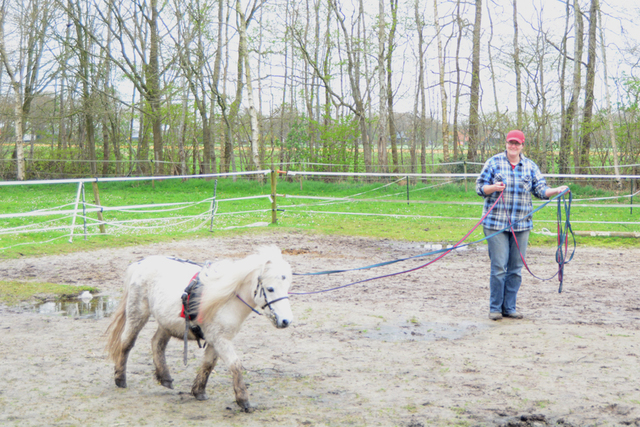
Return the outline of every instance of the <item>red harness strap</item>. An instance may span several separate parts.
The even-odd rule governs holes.
[[[186,304],[182,305],[182,309],[180,315],[180,317],[185,318],[185,305],[188,307],[191,294],[191,292],[187,292],[187,299]],[[189,283],[191,285],[197,278],[199,274],[199,272],[195,273]],[[194,320],[192,319],[195,318],[195,316],[191,317],[190,316],[190,320]],[[189,289],[189,286],[186,288]]]

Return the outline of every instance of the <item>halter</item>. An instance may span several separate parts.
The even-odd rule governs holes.
[[[266,302],[261,308],[263,310],[267,305],[273,314],[274,310],[270,305],[285,299],[289,299],[289,296],[284,296],[271,301],[268,301],[267,297],[266,292],[262,283],[262,278],[263,277],[259,276],[257,286],[254,292],[254,302],[259,290],[260,292]],[[236,297],[241,301],[255,313],[259,315],[263,315],[264,314],[258,311],[237,294],[236,293]]]

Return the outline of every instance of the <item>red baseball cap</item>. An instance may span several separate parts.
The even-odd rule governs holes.
[[[512,130],[507,134],[506,141],[507,142],[512,141],[516,141],[520,143],[520,144],[524,144],[525,141],[525,137],[523,132],[519,130]]]

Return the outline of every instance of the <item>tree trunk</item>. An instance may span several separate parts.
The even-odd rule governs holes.
[[[389,136],[387,125],[388,116],[387,105],[384,100],[387,98],[385,66],[385,19],[384,0],[378,0],[378,68],[379,96],[380,102],[379,107],[378,130],[378,163],[380,172],[384,173],[387,172],[387,143]]]
[[[108,124],[106,120],[102,120],[101,124],[103,143],[103,161],[101,173],[103,177],[108,175],[110,154],[109,151],[109,128]]]
[[[352,42],[344,20],[344,16],[338,8],[335,0],[330,0],[330,4],[333,10],[344,36],[347,53],[347,67],[350,85],[355,106],[352,111],[355,113],[360,129],[362,137],[365,166],[365,170],[368,174],[372,172],[372,154],[367,131],[366,114],[365,106],[361,92],[359,81],[360,77],[356,72],[356,65],[355,53],[352,46]]]
[[[477,147],[479,143],[479,109],[480,87],[480,40],[481,28],[482,6],[482,0],[476,0],[475,5],[475,19],[473,33],[472,62],[470,97],[469,130],[469,142],[467,156],[467,161],[476,161]]]
[[[418,56],[419,62],[418,71],[419,69],[417,95],[420,100],[420,114],[418,130],[419,130],[420,154],[421,173],[426,174],[426,99],[424,79],[425,68],[424,51],[424,28],[425,24],[419,12],[419,0],[415,0],[414,6],[415,16],[418,34]]]
[[[492,6],[489,3],[487,6],[487,16],[489,20],[490,24],[490,35],[487,44],[489,63],[489,68],[491,76],[493,94],[494,96],[494,106],[497,118],[501,116],[500,109],[500,98],[498,97],[496,79],[496,75],[494,70],[494,66],[492,50],[491,48],[493,44],[494,28],[492,18],[490,11]]]
[[[577,106],[579,101],[580,91],[582,86],[581,81],[581,72],[584,41],[584,26],[582,13],[580,9],[578,0],[573,0],[574,12],[576,22],[575,27],[574,69],[573,80],[573,90],[567,113],[569,120],[570,127],[568,130],[571,134],[571,146],[574,156],[574,172],[579,174],[580,162],[579,135]]]
[[[220,102],[221,99],[219,90],[219,86],[223,49],[223,27],[225,23],[224,16],[225,0],[218,0],[218,12],[217,41],[216,55],[215,55],[212,85],[213,89],[213,96]],[[210,157],[213,164],[213,168],[212,172],[216,173],[216,157],[214,141],[212,139],[210,148],[211,152]],[[220,168],[222,172],[222,166]]]
[[[434,0],[434,19],[436,31],[438,56],[439,72],[439,84],[441,97],[442,125],[443,160],[445,163],[449,162],[448,142],[449,138],[448,123],[447,110],[448,112],[447,101],[447,97],[445,85],[445,73],[444,54],[442,46],[442,38],[437,6],[437,0]]]
[[[259,145],[260,133],[258,125],[258,119],[255,105],[249,57],[247,38],[247,24],[242,10],[238,7],[238,12],[240,21],[239,30],[239,40],[240,46],[238,50],[243,56],[246,80],[247,93],[250,121],[251,134],[250,141],[250,149],[251,153],[250,160],[250,169],[255,170],[260,170],[259,153]]]
[[[453,118],[453,125],[452,129],[453,137],[453,160],[458,161],[459,134],[458,123],[458,118],[460,99],[461,83],[460,50],[463,32],[463,23],[460,12],[460,0],[457,0],[456,5],[456,21],[458,28],[458,34],[456,44],[456,53],[455,60],[456,76],[454,105]]]
[[[149,20],[150,40],[149,61],[147,69],[147,82],[149,89],[149,103],[151,107],[152,116],[151,118],[152,122],[154,157],[155,165],[154,169],[155,175],[163,175],[164,171],[163,162],[162,119],[161,104],[161,94],[159,64],[159,44],[158,21],[158,11],[157,4],[158,0],[151,0],[151,19]]]
[[[16,149],[16,178],[21,181],[26,179],[26,165],[24,153],[24,146],[23,139],[24,141],[23,128],[23,113],[20,102],[16,102],[14,110],[15,112],[15,129],[16,137],[15,141]],[[16,89],[16,98],[19,99],[19,90]]]
[[[188,102],[187,98],[188,88],[188,83],[185,83],[183,87],[182,105],[181,112],[179,128],[178,145],[178,151],[180,168],[179,169],[179,175],[187,175],[186,158],[186,154],[185,150],[187,129],[187,116]]]
[[[591,0],[589,19],[588,46],[588,56],[586,80],[585,95],[585,100],[582,125],[582,138],[580,146],[580,168],[587,168],[590,164],[590,154],[592,131],[592,121],[594,98],[595,72],[596,64],[597,60],[596,56],[597,13],[599,8],[598,4],[598,0]],[[585,169],[580,172],[584,173],[588,170]]]
[[[95,143],[95,137],[93,97],[90,84],[94,79],[90,72],[91,66],[89,58],[89,40],[86,34],[87,28],[80,23],[85,20],[82,15],[82,11],[79,6],[76,9],[77,16],[75,17],[76,37],[76,48],[78,52],[78,70],[82,85],[82,109],[85,123],[87,155],[90,165],[90,172],[91,176],[97,176],[97,163]]]
[[[567,0],[565,18],[565,30],[563,36],[561,48],[561,53],[562,57],[561,61],[560,90],[561,116],[561,125],[558,162],[559,174],[568,174],[570,171],[569,165],[570,145],[570,127],[571,120],[568,116],[568,108],[565,104],[566,92],[565,78],[566,80],[566,65],[568,60],[567,43],[569,27],[570,7],[570,0]]]
[[[519,48],[518,29],[517,0],[513,0],[513,20],[514,36],[513,40],[514,48],[514,52],[513,57],[516,82],[516,88],[517,128],[522,130],[523,124],[522,92],[520,58]]]
[[[388,37],[386,64],[387,86],[386,84],[388,106],[387,110],[388,116],[388,122],[389,136],[392,153],[392,161],[394,168],[394,172],[398,174],[399,167],[396,126],[393,107],[394,105],[394,98],[392,81],[393,55],[395,39],[395,35],[398,21],[397,16],[398,0],[390,0],[391,8],[391,17],[392,19]]]
[[[149,166],[149,152],[148,127],[147,115],[141,114],[139,122],[137,160],[137,169],[139,174],[146,175],[150,174],[151,169]]]
[[[618,150],[611,107],[611,100],[608,82],[608,77],[604,31],[600,8],[598,8],[598,17],[600,21],[600,38],[602,57],[606,103],[607,121],[614,165],[614,171],[617,178],[616,180],[619,188],[622,189],[622,182],[619,177],[620,173],[619,167]]]

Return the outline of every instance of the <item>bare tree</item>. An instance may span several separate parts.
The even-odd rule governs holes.
[[[24,135],[32,104],[35,98],[44,88],[52,77],[49,73],[42,74],[42,62],[45,43],[49,36],[50,23],[52,19],[51,12],[51,2],[47,0],[30,0],[22,2],[15,2],[3,0],[0,4],[0,60],[7,73],[14,96],[15,155],[16,161],[16,179],[21,180],[26,179],[26,167],[24,151]],[[5,29],[8,24],[6,18],[9,4],[14,7],[15,20],[19,37],[15,52],[8,52],[5,34]]]
[[[92,176],[97,176],[95,133],[95,106],[96,94],[92,83],[96,81],[96,77],[92,72],[96,67],[92,60],[92,39],[88,33],[96,33],[89,15],[90,11],[83,8],[78,0],[69,0],[69,17],[74,24],[76,37],[74,49],[77,55],[77,64],[76,69],[82,89],[82,115],[84,119],[87,152],[87,156],[90,163],[90,172]]]
[[[180,59],[179,63],[189,87],[201,120],[203,148],[203,173],[208,174],[216,171],[216,158],[211,127],[211,122],[209,113],[213,103],[211,97],[216,95],[215,89],[212,95],[209,90],[210,86],[217,88],[216,78],[219,78],[219,62],[220,51],[216,50],[213,71],[209,65],[209,59],[213,53],[211,45],[216,46],[214,41],[209,39],[207,29],[212,23],[209,18],[216,2],[197,0],[183,11],[184,2],[176,2],[174,7],[178,17],[176,21],[178,34],[177,46]],[[218,39],[218,46],[222,43]],[[185,14],[187,19],[182,19]],[[217,36],[220,37],[220,30]],[[219,27],[222,22],[218,22]]]
[[[534,84],[534,90],[530,97],[529,102],[533,107],[533,121],[535,125],[533,147],[537,162],[543,172],[547,172],[547,156],[551,145],[548,139],[549,114],[547,110],[547,88],[545,82],[545,72],[546,46],[545,37],[542,30],[543,22],[542,16],[538,16],[538,33],[536,38],[531,60],[531,65],[527,71],[529,74],[529,80]]]
[[[251,19],[261,4],[256,1],[248,19],[246,19],[241,7],[241,1],[237,0],[237,4],[236,13],[238,14],[239,42],[239,46],[238,53],[242,58],[246,75],[246,80],[248,104],[251,132],[250,142],[251,150],[251,166],[255,171],[260,169],[258,146],[259,147],[260,132],[255,104],[252,79],[251,74],[251,68],[249,58],[249,54],[247,28]]]
[[[158,0],[152,0],[148,3],[144,0],[119,0],[109,2],[107,15],[96,5],[96,9],[106,31],[110,32],[119,47],[119,52],[114,49],[106,49],[105,43],[98,34],[87,31],[86,35],[90,37],[122,72],[144,99],[148,109],[143,106],[141,110],[149,120],[141,117],[141,145],[137,153],[141,160],[146,160],[146,150],[145,143],[147,123],[150,122],[153,141],[154,153],[153,158],[155,163],[154,174],[159,175],[164,174],[163,163],[164,159],[163,152],[162,122],[163,118],[162,106],[165,89],[161,78],[174,62],[173,57],[162,61],[164,65],[161,69],[161,41],[160,30],[161,20],[158,7]],[[136,65],[139,60],[142,66]],[[78,25],[84,25],[81,21]]]
[[[297,37],[299,47],[309,62],[313,67],[316,74],[321,80],[327,93],[341,105],[347,108],[355,114],[360,129],[363,146],[365,167],[365,171],[369,173],[372,172],[372,153],[368,135],[367,128],[365,104],[360,85],[360,76],[358,72],[358,67],[357,54],[354,44],[354,39],[350,35],[345,21],[345,17],[337,3],[337,0],[329,0],[331,9],[336,18],[343,36],[347,58],[347,72],[353,101],[353,105],[345,101],[344,98],[333,90],[327,77],[312,59],[304,47],[301,43],[302,39]]]
[[[236,0],[235,6],[236,20],[239,36],[238,46],[237,77],[235,95],[234,99],[228,106],[226,96],[218,96],[218,103],[222,110],[223,117],[225,122],[225,141],[221,166],[221,171],[225,171],[235,170],[235,166],[233,162],[233,153],[232,132],[238,116],[242,100],[246,77],[250,76],[245,68],[249,66],[248,55],[247,29],[253,20],[258,9],[264,4],[266,0],[254,0],[250,3],[245,13],[240,0]],[[258,159],[256,147],[256,162]],[[259,141],[254,141],[256,145]]]
[[[107,53],[100,52],[99,69],[96,85],[99,86],[100,118],[102,123],[103,143],[103,160],[102,175],[107,177],[109,170],[109,164],[110,156],[109,141],[110,141],[116,161],[114,173],[121,175],[121,168],[122,154],[120,150],[119,138],[121,133],[119,121],[120,117],[118,108],[119,104],[112,76],[113,63],[109,60]],[[106,50],[110,51],[113,38],[112,33],[107,33],[105,45]],[[108,25],[111,25],[111,17],[109,12],[107,18]]]
[[[591,0],[591,11],[581,12],[586,0],[563,0],[566,10],[563,39],[554,45],[554,31],[543,32],[550,10],[545,4],[539,10],[539,31],[527,19],[523,1],[489,2],[452,0],[377,1],[316,0],[272,2],[265,0],[169,0],[0,0],[0,56],[4,94],[11,96],[4,107],[3,139],[10,138],[18,161],[9,163],[21,180],[30,174],[27,135],[37,133],[60,158],[91,161],[91,169],[80,162],[57,162],[58,173],[107,174],[113,172],[112,157],[138,159],[142,165],[135,173],[165,173],[163,165],[179,157],[179,164],[169,170],[185,172],[192,147],[194,172],[231,171],[237,168],[256,169],[269,162],[284,162],[289,154],[276,141],[293,141],[300,148],[296,162],[341,163],[336,170],[357,169],[398,171],[406,159],[398,138],[409,127],[411,168],[426,172],[427,138],[437,133],[437,162],[484,157],[486,144],[502,132],[507,120],[531,133],[530,152],[544,168],[544,162],[556,160],[548,148],[553,135],[560,134],[560,172],[589,165],[589,151],[597,148],[603,162],[610,160],[619,175],[621,158],[630,152],[632,134],[616,141],[613,131],[626,116],[617,113],[611,94],[607,94],[608,141],[601,148],[594,132],[598,102],[595,84],[612,73],[607,67],[615,43],[605,46],[603,28],[598,36],[599,2]],[[517,93],[506,111],[501,100],[501,65],[515,75],[511,80]],[[496,105],[481,104],[482,82],[491,83]],[[560,125],[554,123],[549,93],[559,93]],[[139,127],[139,141],[126,141],[124,133]],[[403,19],[400,7],[413,7],[416,18]],[[468,128],[468,153],[458,142]],[[558,78],[548,78],[551,61],[558,69]],[[427,121],[427,109],[437,116],[437,127]],[[403,114],[407,93],[414,113]],[[482,31],[487,30],[486,50],[480,53]],[[128,158],[119,148],[118,144],[129,144]],[[430,70],[426,64],[429,57],[439,63]],[[560,53],[553,59],[549,53],[550,45]],[[39,156],[46,152],[37,145],[31,145]],[[415,57],[402,56],[405,45]],[[506,49],[497,46],[498,40],[505,40],[506,31]],[[40,171],[52,167],[53,163],[38,165]],[[351,120],[359,129],[354,138]],[[585,63],[587,35],[589,64]],[[491,23],[482,25],[484,12]],[[430,20],[429,35],[424,19]],[[127,118],[119,112],[127,107]],[[271,141],[271,152],[263,148]]]

